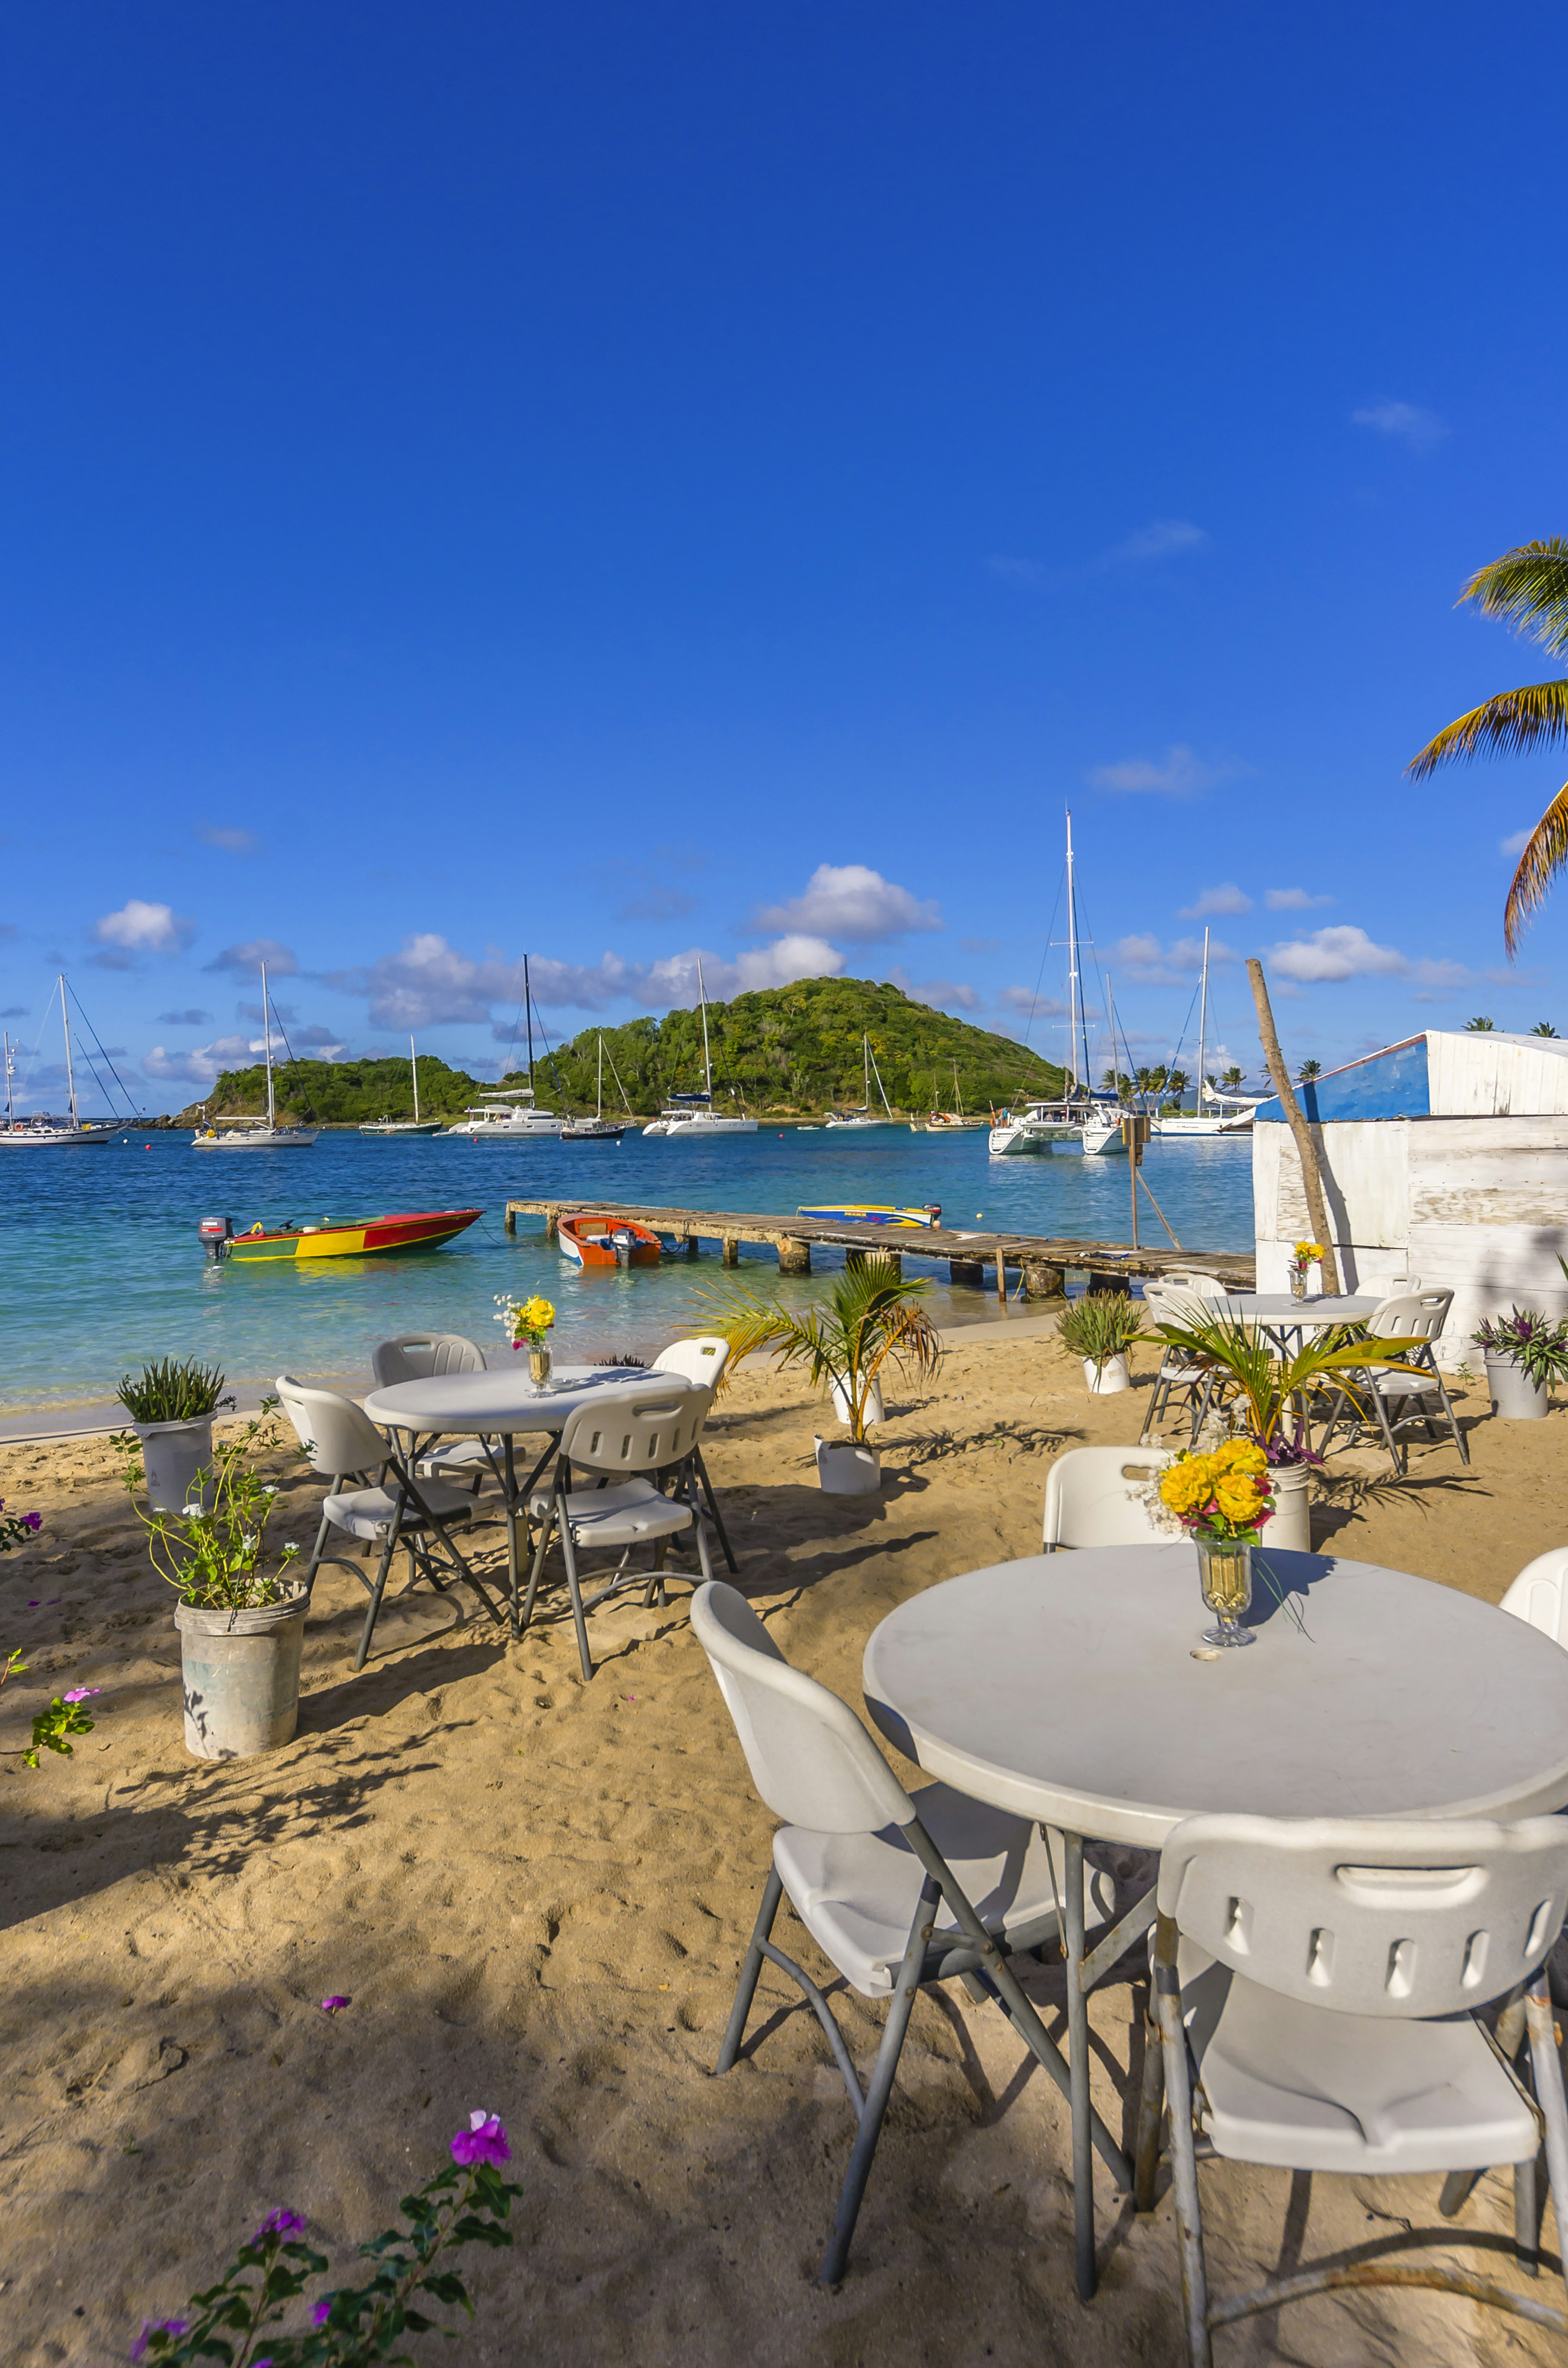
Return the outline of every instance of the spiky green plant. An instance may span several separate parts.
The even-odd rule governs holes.
[[[1555,659],[1568,659],[1568,538],[1553,536],[1516,547],[1476,573],[1462,588],[1458,604],[1471,601],[1483,612],[1540,642]],[[1447,760],[1485,755],[1510,755],[1568,738],[1568,676],[1497,695],[1454,721],[1429,742],[1406,768],[1412,778],[1420,780]],[[1505,942],[1510,960],[1516,958],[1524,928],[1568,859],[1568,787],[1566,783],[1548,806],[1523,849],[1506,900],[1504,917]]]
[[[1056,1335],[1061,1348],[1095,1366],[1096,1382],[1108,1361],[1125,1353],[1133,1341],[1142,1336],[1142,1310],[1124,1292],[1089,1292],[1072,1303],[1060,1318]]]
[[[937,1372],[944,1354],[938,1334],[920,1302],[929,1285],[892,1273],[885,1262],[873,1258],[838,1276],[825,1294],[805,1306],[789,1306],[775,1293],[759,1293],[738,1285],[704,1293],[710,1313],[698,1329],[722,1337],[730,1344],[732,1367],[749,1353],[769,1351],[782,1367],[805,1366],[817,1388],[841,1387],[847,1406],[851,1441],[864,1443],[871,1395],[884,1366],[891,1361],[914,1377],[926,1380]]]
[[[168,1358],[144,1365],[140,1378],[123,1377],[117,1395],[136,1422],[145,1425],[204,1418],[222,1406],[233,1406],[233,1398],[222,1396],[226,1377],[221,1370],[190,1360],[178,1363]]]
[[[1158,1339],[1181,1350],[1189,1362],[1216,1376],[1218,1398],[1235,1428],[1244,1429],[1267,1452],[1275,1443],[1284,1417],[1317,1384],[1326,1379],[1344,1390],[1360,1414],[1367,1411],[1349,1376],[1371,1365],[1403,1372],[1415,1371],[1400,1362],[1401,1356],[1424,1345],[1416,1338],[1385,1339],[1357,1334],[1357,1326],[1333,1326],[1307,1342],[1295,1353],[1283,1355],[1261,1326],[1218,1314],[1183,1326],[1163,1324],[1155,1329]]]

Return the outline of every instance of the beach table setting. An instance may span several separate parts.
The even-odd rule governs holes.
[[[1096,2285],[1091,2146],[1129,2192],[1133,2175],[1090,2113],[1087,1995],[1096,1981],[1144,1940],[1156,1918],[1153,1886],[1085,1951],[1085,1843],[1132,1844],[1158,1853],[1181,1819],[1208,1812],[1278,1818],[1525,1819],[1568,1804],[1568,1651],[1525,1622],[1474,1598],[1401,1571],[1332,1555],[1270,1551],[1267,1583],[1252,1600],[1253,1650],[1206,1650],[1192,1543],[1103,1545],[1024,1559],[952,1577],[902,1604],[875,1628],[863,1653],[864,1698],[874,1724],[904,1756],[964,1793],[1063,1836],[1069,2078],[1078,2292],[1087,2300]],[[1335,1301],[1332,1322],[1362,1303]]]

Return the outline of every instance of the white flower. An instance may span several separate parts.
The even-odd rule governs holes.
[[[263,1493],[269,1497],[275,1496],[278,1492],[276,1485],[267,1485],[264,1486]]]
[[[200,1517],[205,1508],[199,1503],[188,1503],[182,1509],[182,1518],[190,1519]]]

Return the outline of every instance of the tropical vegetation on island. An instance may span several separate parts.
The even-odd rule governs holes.
[[[1568,659],[1568,538],[1554,536],[1517,546],[1478,571],[1462,588],[1458,605],[1471,601],[1483,615],[1502,620],[1543,644],[1555,659]],[[1407,770],[1419,780],[1450,759],[1517,753],[1568,739],[1568,675],[1498,694],[1449,723],[1413,759]],[[1568,787],[1566,783],[1552,799],[1523,847],[1505,905],[1504,936],[1510,960],[1517,956],[1523,929],[1568,859]]]

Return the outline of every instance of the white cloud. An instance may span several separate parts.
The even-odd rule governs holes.
[[[1317,908],[1333,904],[1334,898],[1327,894],[1313,895],[1301,887],[1281,888],[1266,891],[1265,902],[1268,909],[1277,911],[1303,910]]]
[[[869,944],[913,933],[939,930],[943,927],[939,907],[933,902],[921,902],[908,890],[885,879],[880,872],[861,864],[836,865],[819,864],[801,896],[785,904],[758,910],[754,916],[755,928],[835,938]]]
[[[1253,901],[1235,882],[1226,882],[1201,890],[1193,905],[1180,910],[1180,918],[1199,919],[1219,916],[1238,916],[1252,911]]]
[[[1387,436],[1403,438],[1416,452],[1430,450],[1449,433],[1445,423],[1432,411],[1399,401],[1389,401],[1351,412],[1352,423]]]
[[[1229,765],[1216,767],[1200,761],[1189,746],[1176,744],[1168,747],[1161,763],[1140,757],[1092,768],[1086,778],[1095,788],[1116,792],[1153,792],[1182,797],[1215,784],[1237,768]]]
[[[1131,977],[1136,983],[1154,985],[1186,985],[1201,968],[1203,957],[1202,939],[1186,936],[1165,948],[1152,932],[1125,937],[1118,942],[1112,958],[1119,971]],[[1210,939],[1210,963],[1230,962],[1237,959],[1234,951],[1219,939]]]
[[[1100,564],[1152,560],[1205,547],[1210,539],[1205,530],[1191,522],[1178,518],[1157,518],[1104,552]]]
[[[1533,834],[1533,828],[1527,827],[1502,839],[1499,843],[1499,852],[1503,857],[1517,860],[1520,857]]]
[[[149,1078],[161,1081],[186,1083],[200,1087],[211,1086],[221,1070],[248,1066],[262,1048],[243,1035],[222,1037],[207,1045],[182,1052],[171,1052],[162,1045],[156,1045],[142,1058],[142,1068]]]
[[[1301,984],[1337,983],[1362,976],[1401,976],[1426,987],[1456,986],[1469,983],[1470,974],[1462,965],[1449,961],[1409,957],[1395,949],[1378,945],[1363,928],[1346,924],[1319,929],[1312,936],[1275,946],[1267,959],[1279,976]]]
[[[131,898],[123,908],[97,919],[94,933],[104,950],[92,958],[99,966],[114,969],[130,969],[142,957],[182,952],[195,934],[195,924],[176,915],[168,905]]]
[[[272,939],[260,939],[227,947],[203,967],[210,973],[233,972],[256,975],[264,961],[273,976],[297,974],[299,968],[298,961],[291,950]]]
[[[1038,1019],[1066,1016],[1069,1008],[1064,1003],[1051,997],[1039,996],[1036,991],[1018,985],[1010,985],[1001,990],[996,999],[999,1006],[1028,1019],[1031,1014]]]
[[[196,826],[195,836],[204,844],[236,855],[248,856],[256,852],[260,843],[255,834],[242,828],[221,826],[202,824]]]
[[[924,981],[913,981],[903,969],[895,966],[883,973],[884,977],[913,1001],[930,1007],[975,1012],[983,1008],[983,997],[972,986],[938,977]]]

